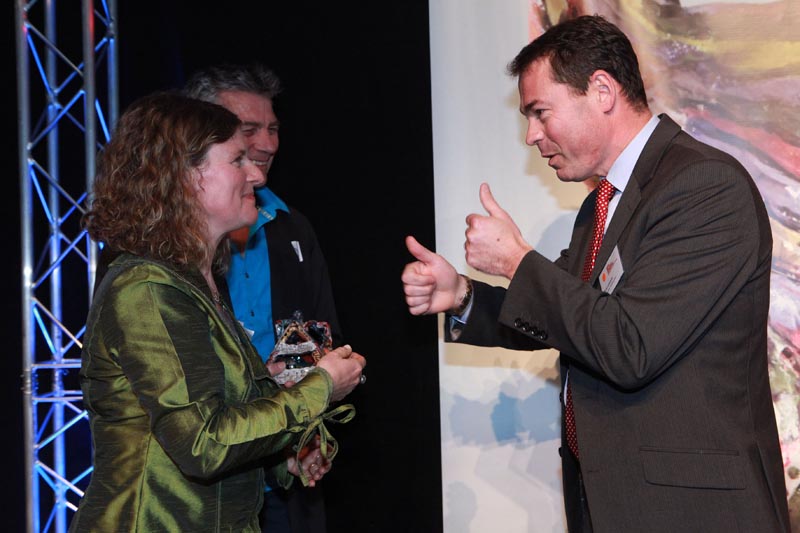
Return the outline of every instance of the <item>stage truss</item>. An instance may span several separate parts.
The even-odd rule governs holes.
[[[22,376],[27,524],[29,532],[65,532],[91,474],[91,442],[78,379],[81,344],[93,284],[97,250],[79,224],[94,175],[96,153],[106,141],[118,115],[116,32],[116,0],[82,0],[79,13],[77,2],[15,0],[16,45],[22,261]]]

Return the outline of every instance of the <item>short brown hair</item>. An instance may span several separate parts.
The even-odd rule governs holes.
[[[548,59],[555,81],[569,86],[578,94],[586,94],[590,77],[597,70],[606,70],[621,86],[624,94],[630,104],[638,109],[648,109],[647,98],[636,55],[632,45],[624,33],[616,26],[599,15],[586,15],[561,22],[551,27],[540,36],[524,47],[509,64],[507,69],[509,74],[520,77],[532,63],[544,58]]]

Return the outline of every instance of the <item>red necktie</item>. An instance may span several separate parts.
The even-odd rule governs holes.
[[[604,178],[598,186],[595,204],[593,236],[588,249],[582,273],[582,281],[588,281],[595,264],[596,257],[602,242],[605,229],[605,224],[610,200],[614,193],[615,189],[613,185]],[[568,380],[565,414],[565,425],[568,444],[575,457],[579,458],[576,430],[572,400],[571,388]]]
[[[595,207],[593,236],[585,260],[582,276],[582,281],[588,281],[595,264],[595,260],[603,239],[609,203],[615,189],[613,185],[604,178],[598,185]]]

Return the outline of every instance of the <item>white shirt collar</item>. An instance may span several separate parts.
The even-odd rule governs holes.
[[[659,116],[653,115],[651,118],[627,146],[615,161],[610,169],[606,178],[618,191],[623,192],[628,183],[633,170],[648,140],[660,121]]]

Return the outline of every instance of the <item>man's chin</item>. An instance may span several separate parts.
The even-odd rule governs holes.
[[[566,183],[575,182],[582,182],[589,178],[587,176],[575,175],[571,173],[567,170],[563,168],[558,168],[560,169],[556,169],[556,175],[559,180]]]
[[[564,169],[562,168],[557,168],[559,169],[555,169],[557,178],[561,181],[564,182],[569,182],[576,181],[572,175]]]

